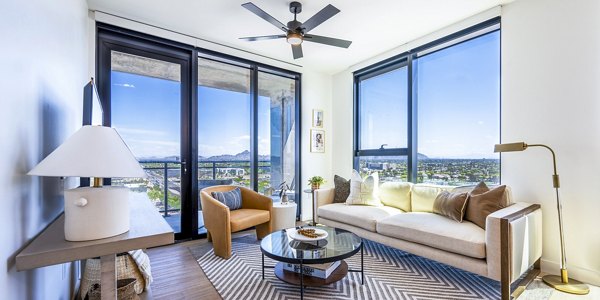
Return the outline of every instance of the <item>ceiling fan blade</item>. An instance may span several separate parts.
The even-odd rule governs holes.
[[[302,58],[303,56],[303,54],[301,44],[297,45],[291,45],[294,59]]]
[[[246,37],[242,37],[238,39],[249,41],[253,41],[270,40],[275,39],[284,38],[287,36],[285,35],[270,35],[266,36],[262,36]]]
[[[341,11],[332,5],[330,4],[324,8],[316,14],[303,23],[302,27],[304,28],[304,32],[307,32],[313,29],[332,17],[336,14],[340,12]]]
[[[282,23],[261,9],[257,6],[250,2],[242,4],[242,8],[243,7],[254,13],[254,14],[272,24],[280,29],[285,32],[287,32],[287,26]]]
[[[306,41],[324,44],[327,45],[345,48],[347,48],[351,45],[352,41],[345,40],[327,37],[323,36],[315,35],[311,35],[305,34],[303,40]]]

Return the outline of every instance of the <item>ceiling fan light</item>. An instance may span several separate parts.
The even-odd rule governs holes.
[[[302,35],[297,33],[290,33],[287,35],[286,42],[292,45],[299,45],[302,43],[303,39]]]

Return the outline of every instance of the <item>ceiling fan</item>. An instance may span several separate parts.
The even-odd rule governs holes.
[[[285,25],[267,13],[254,4],[250,2],[241,5],[258,16],[282,30],[286,34],[249,37],[243,37],[239,39],[250,41],[255,41],[275,39],[286,38],[287,42],[291,44],[294,60],[303,57],[303,54],[301,45],[303,41],[307,41],[317,43],[344,48],[348,48],[352,42],[351,41],[316,35],[306,34],[311,30],[318,26],[341,11],[330,4],[303,23],[296,20],[297,14],[302,12],[302,4],[295,1],[290,3],[289,8],[290,12],[294,14],[294,20],[290,21]]]

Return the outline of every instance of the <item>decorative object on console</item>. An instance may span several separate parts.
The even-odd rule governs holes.
[[[558,290],[569,293],[583,295],[589,293],[589,287],[585,284],[576,280],[568,278],[568,273],[566,263],[566,252],[564,242],[563,222],[562,211],[562,206],[559,195],[559,190],[560,185],[559,176],[557,172],[556,160],[555,153],[549,146],[541,144],[527,144],[522,142],[515,143],[497,144],[494,148],[494,152],[504,152],[523,151],[530,147],[540,147],[545,148],[551,152],[553,164],[553,173],[552,177],[553,185],[556,193],[559,227],[561,254],[561,275],[547,275],[542,278],[544,282]]]
[[[336,203],[345,203],[346,200],[350,194],[350,184],[351,180],[347,180],[341,176],[335,175],[334,178],[334,198],[333,202]]]
[[[434,202],[433,212],[440,215],[447,217],[458,222],[462,222],[464,217],[467,201],[469,196],[467,192],[459,193],[452,193],[447,191],[443,191],[439,194],[438,194]]]
[[[468,200],[464,219],[472,222],[485,230],[487,216],[494,212],[506,207],[510,205],[510,199],[508,198],[507,187],[504,185],[498,186],[490,190],[484,182],[480,182],[471,192]]]
[[[314,176],[308,179],[308,183],[311,185],[311,189],[316,190],[314,189],[319,189],[321,184],[325,183],[325,180],[320,176]]]
[[[379,179],[377,171],[363,179],[357,171],[353,170],[351,181],[350,186],[351,184],[350,194],[346,201],[346,205],[360,205],[381,206],[381,203],[378,194]]]
[[[65,213],[65,239],[69,241],[85,241],[106,238],[124,233],[129,230],[129,210],[128,197],[129,189],[125,187],[112,186],[102,187],[102,178],[123,177],[141,178],[147,176],[125,143],[115,129],[102,126],[84,126],[69,138],[28,173],[30,175],[64,177],[94,177],[94,183],[93,187],[82,187],[66,190],[64,199]]]

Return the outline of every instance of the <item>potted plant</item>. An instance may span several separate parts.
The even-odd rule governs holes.
[[[319,189],[321,184],[322,184],[326,181],[320,176],[314,176],[310,178],[309,177],[308,181],[311,186],[311,189],[314,190]]]

